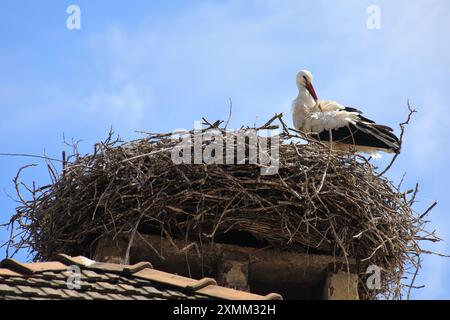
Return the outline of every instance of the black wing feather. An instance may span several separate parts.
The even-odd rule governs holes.
[[[331,139],[333,142],[337,142],[345,144],[362,146],[393,150],[397,154],[400,150],[400,142],[396,135],[392,133],[392,129],[386,126],[377,124],[373,121],[362,116],[360,111],[354,108],[347,107],[343,110],[351,112],[357,112],[359,115],[359,120],[354,124],[350,123],[346,126],[331,130]],[[326,142],[330,141],[330,131],[326,130],[311,136],[317,140]]]
[[[359,118],[364,121],[371,123],[375,123],[374,121],[367,118],[361,115],[364,113],[358,109],[351,107],[346,107],[342,110],[350,112],[355,112],[359,114]]]

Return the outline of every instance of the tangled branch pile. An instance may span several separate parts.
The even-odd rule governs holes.
[[[234,165],[220,164],[173,164],[170,151],[179,142],[172,139],[172,134],[150,134],[142,139],[125,143],[111,138],[96,145],[93,153],[81,157],[75,149],[73,160],[66,162],[62,174],[53,173],[53,183],[40,189],[28,188],[33,198],[27,201],[19,192],[22,202],[11,222],[12,228],[19,227],[19,231],[7,245],[11,247],[32,249],[36,260],[50,259],[56,253],[91,256],[95,241],[106,234],[124,234],[155,233],[164,236],[199,241],[204,244],[235,231],[248,233],[263,244],[294,251],[322,253],[357,259],[361,279],[365,279],[366,268],[372,264],[382,268],[383,280],[381,290],[366,290],[365,281],[361,280],[360,295],[370,300],[380,294],[388,298],[400,298],[403,288],[402,279],[411,267],[415,271],[419,266],[420,240],[438,241],[434,234],[424,231],[424,220],[411,210],[416,192],[403,193],[386,178],[377,176],[374,166],[365,158],[358,155],[332,151],[319,142],[300,143],[308,138],[286,127],[278,116],[282,125],[279,169],[277,174],[261,176],[259,165],[251,164]],[[273,129],[275,118],[257,130]],[[217,122],[208,127],[225,133],[225,129]],[[202,143],[203,148],[212,142],[207,140]]]

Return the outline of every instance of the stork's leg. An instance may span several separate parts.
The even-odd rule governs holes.
[[[356,153],[357,149],[356,148],[356,144],[354,136],[352,131],[349,125],[347,125],[347,127],[351,135],[353,143],[353,145],[350,145],[349,148],[349,152],[352,153]]]
[[[332,134],[332,129],[328,129],[329,133],[329,138],[330,150],[334,149],[333,148],[333,146],[332,141],[333,143]]]

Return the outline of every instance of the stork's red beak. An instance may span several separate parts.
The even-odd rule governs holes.
[[[306,86],[307,89],[311,95],[314,99],[316,102],[318,99],[318,98],[314,88],[312,84],[313,83],[308,82]]]

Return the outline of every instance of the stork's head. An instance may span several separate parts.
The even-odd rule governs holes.
[[[317,101],[318,99],[316,93],[312,84],[313,77],[311,73],[307,70],[301,70],[297,75],[296,82],[297,80],[297,85],[299,89],[304,88],[306,88],[313,98]]]

